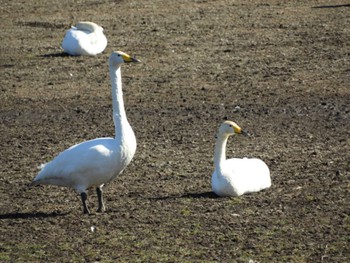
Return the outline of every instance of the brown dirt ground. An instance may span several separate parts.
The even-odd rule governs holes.
[[[5,1],[1,1],[1,52],[0,135],[1,153],[0,188],[1,194],[0,217],[0,262],[297,262],[345,262],[349,260],[350,224],[349,210],[350,196],[350,71],[349,54],[350,32],[349,5],[344,0],[328,1],[286,1],[205,0],[185,1],[158,0],[96,1]],[[133,161],[120,177],[105,187],[107,212],[103,214],[83,215],[79,197],[71,189],[49,186],[30,188],[26,187],[36,175],[38,165],[49,160],[62,150],[83,140],[114,135],[111,113],[111,98],[107,59],[112,50],[121,50],[138,56],[145,63],[137,65],[126,65],[123,69],[124,95],[127,114],[138,138],[138,149]],[[236,198],[217,198],[211,193],[210,182],[215,131],[224,117],[235,121],[252,134],[250,138],[230,139],[228,146],[228,156],[252,156],[261,158],[270,166],[273,184],[269,190]],[[65,57],[59,47],[66,30],[76,21],[89,20],[102,25],[110,43],[104,53],[95,57]],[[96,208],[96,195],[92,190],[89,199],[92,208]]]

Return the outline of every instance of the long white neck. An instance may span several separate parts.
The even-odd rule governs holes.
[[[218,136],[216,140],[214,156],[214,162],[216,169],[220,169],[221,168],[221,164],[226,160],[226,143],[227,145],[228,136],[218,134]]]
[[[123,138],[125,129],[123,129],[123,127],[130,126],[127,120],[126,114],[124,106],[122,87],[121,75],[121,71],[120,66],[115,67],[115,66],[110,65],[110,76],[112,88],[112,92],[113,114],[113,118],[115,126],[115,137],[117,140]]]

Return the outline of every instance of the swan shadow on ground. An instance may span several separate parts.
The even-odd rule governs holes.
[[[0,214],[0,220],[5,219],[21,219],[40,218],[46,218],[63,216],[68,215],[70,212],[61,213],[59,212],[43,213],[45,212],[24,213],[16,212],[18,213],[12,213]]]
[[[338,5],[329,5],[315,6],[311,7],[317,9],[326,8],[337,8],[346,7],[350,7],[350,4],[340,4]]]
[[[204,198],[211,199],[222,198],[214,193],[215,192],[210,191],[209,192],[197,193],[188,193],[181,196],[181,198],[195,198],[193,199]]]
[[[156,197],[152,197],[147,199],[154,200],[162,200],[173,199],[184,198],[201,199],[199,198],[213,199],[222,198],[214,193],[215,192],[210,191],[209,192],[195,193],[186,193],[182,195],[179,196],[179,195]]]
[[[24,22],[20,21],[15,24],[17,24],[21,26],[26,26],[36,28],[57,29],[66,28],[67,28],[67,25],[62,23],[54,23],[44,22],[36,21]]]
[[[70,57],[72,56],[64,52],[58,52],[57,53],[53,53],[41,55],[39,56],[45,58],[60,57]]]

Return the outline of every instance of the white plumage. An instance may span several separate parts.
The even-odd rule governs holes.
[[[254,158],[244,158],[242,159],[238,158],[226,159],[226,146],[229,135],[240,134],[244,134],[241,128],[235,123],[231,121],[224,121],[220,127],[217,134],[217,138],[215,148],[215,153],[214,157],[215,169],[212,175],[211,183],[213,192],[220,196],[239,196],[247,193],[256,192],[270,187],[271,183],[270,172],[268,167],[262,160]]]
[[[111,53],[109,61],[110,75],[112,87],[113,117],[115,128],[115,138],[100,138],[83,142],[73,146],[62,152],[50,162],[41,166],[42,169],[33,181],[31,185],[45,184],[63,186],[72,188],[81,194],[84,209],[84,213],[90,213],[86,203],[87,197],[87,188],[96,187],[99,205],[97,211],[101,212],[105,210],[102,197],[102,188],[104,184],[110,181],[122,172],[131,161],[136,150],[136,139],[133,131],[127,119],[124,107],[120,67],[122,63],[140,61],[120,51]]]
[[[104,35],[102,27],[92,22],[79,22],[76,26],[72,26],[72,28],[67,31],[62,43],[62,47],[67,54],[74,55],[91,55],[93,56],[103,52],[107,45],[107,39]]]

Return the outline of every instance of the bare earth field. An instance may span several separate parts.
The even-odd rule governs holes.
[[[350,256],[350,5],[346,0],[325,1],[196,0],[192,1],[151,0],[99,1],[15,1],[3,0],[0,7],[2,20],[1,27],[0,156],[0,262],[338,262],[349,262]],[[138,140],[138,149],[133,161],[123,174],[104,188],[107,212],[83,215],[79,195],[70,189],[52,186],[27,187],[38,172],[37,166],[50,160],[61,151],[84,140],[114,135],[108,61],[111,50],[120,50],[139,57],[144,63],[122,67],[124,96],[127,114]],[[257,157],[263,159],[271,169],[272,187],[268,190],[235,198],[219,198],[211,192],[210,179],[213,167],[214,134],[224,118],[232,120],[251,133],[251,137],[237,137],[229,139],[227,157]],[[63,54],[60,44],[67,29],[76,22],[88,20],[103,25],[109,44],[105,52],[95,57],[71,57]],[[95,211],[97,203],[96,192],[90,191],[89,206]]]

